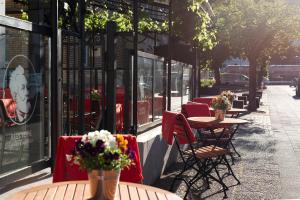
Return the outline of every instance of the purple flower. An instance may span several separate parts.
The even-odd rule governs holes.
[[[98,140],[96,143],[96,149],[98,153],[103,153],[105,148],[105,145],[103,141],[102,140]]]
[[[120,153],[115,152],[113,155],[113,159],[116,160],[118,160],[120,155],[118,154]]]
[[[84,144],[84,151],[88,153],[92,153],[91,152],[93,148],[91,143],[88,142]]]
[[[110,152],[106,152],[106,154],[105,152],[103,156],[104,156],[105,163],[108,163],[106,164],[110,163],[113,158],[113,154]]]

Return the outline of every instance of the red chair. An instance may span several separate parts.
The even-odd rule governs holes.
[[[175,144],[179,152],[179,154],[184,165],[181,172],[176,175],[171,185],[171,191],[173,187],[176,180],[183,180],[187,187],[187,190],[184,197],[185,200],[189,192],[190,188],[194,186],[199,180],[204,179],[209,186],[209,178],[219,183],[222,187],[225,199],[227,196],[226,191],[228,189],[218,171],[218,166],[222,164],[226,166],[229,172],[235,179],[239,183],[240,183],[234,174],[225,156],[229,154],[228,150],[223,148],[216,145],[208,145],[196,148],[196,138],[192,131],[190,126],[183,114],[179,113],[169,112],[167,111],[163,113],[163,121],[162,128],[163,138],[170,146],[175,139]],[[183,173],[191,169],[196,170],[196,175],[189,177]],[[212,174],[212,170],[216,172],[217,178]],[[184,144],[187,147],[183,147]]]
[[[7,126],[12,126],[16,124],[10,119],[15,119],[16,117],[16,102],[12,99],[0,99],[1,119],[2,117],[3,122],[5,122]]]
[[[211,107],[212,103],[212,99],[214,98],[204,97],[196,97],[198,98],[194,98],[193,101],[194,102],[199,103],[203,103],[208,104],[209,107]]]
[[[88,180],[87,173],[85,170],[80,170],[77,165],[72,165],[66,161],[66,154],[71,154],[71,152],[74,148],[76,140],[80,140],[82,136],[61,136],[58,140],[57,152],[56,153],[55,163],[53,177],[53,182],[57,182],[77,180]],[[142,170],[140,162],[140,157],[136,137],[131,135],[123,135],[128,141],[128,147],[135,153],[134,157],[135,165],[130,166],[130,168],[126,168],[121,171],[120,181],[137,183],[141,183],[143,180]]]
[[[191,117],[196,117],[205,116],[210,117],[211,115],[208,105],[209,104],[199,103],[189,103],[187,104],[183,104],[182,107],[182,112],[185,116],[186,118]]]

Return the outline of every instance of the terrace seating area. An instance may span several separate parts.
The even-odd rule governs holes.
[[[243,101],[236,100],[241,108],[235,111],[234,107],[230,108],[227,115],[223,121],[219,121],[214,118],[215,112],[212,108],[213,101],[213,97],[209,98],[196,98],[191,102],[182,105],[182,113],[171,112],[165,111],[163,115],[162,130],[162,136],[166,144],[176,146],[180,161],[175,165],[180,168],[180,172],[173,178],[171,186],[163,189],[178,193],[175,189],[179,181],[185,182],[185,192],[179,195],[184,199],[190,199],[190,195],[196,190],[204,192],[211,189],[211,185],[219,184],[220,190],[223,194],[223,198],[227,198],[230,188],[225,179],[235,180],[237,185],[241,183],[233,168],[238,157],[240,156],[233,145],[232,141],[240,125],[247,124],[248,120],[238,120],[239,114],[245,115],[247,112],[244,108],[244,101],[247,97],[243,96]],[[78,166],[70,165],[66,160],[66,156],[74,148],[76,141],[81,140],[81,136],[64,136],[59,138],[52,183],[68,181],[80,181],[88,179],[86,171],[81,171]],[[136,152],[134,156],[135,160],[135,165],[121,172],[120,181],[139,183],[143,183],[143,176],[139,150],[137,145],[136,136],[125,135],[129,143],[130,148]],[[182,148],[182,145],[188,145],[188,148]],[[192,171],[194,171],[193,176],[188,176]],[[198,183],[202,183],[201,187]],[[239,97],[234,98],[239,100]],[[165,180],[162,177],[161,181]]]
[[[188,115],[175,114],[175,121],[176,121],[173,134],[177,132],[185,135],[187,129],[188,137],[182,137],[178,134],[171,137],[167,137],[163,136],[163,142],[167,145],[172,141],[175,146],[173,148],[178,152],[184,153],[183,159],[179,153],[176,162],[166,168],[160,178],[150,185],[159,188],[168,191],[178,196],[173,196],[174,199],[178,198],[195,199],[223,199],[226,193],[228,199],[268,199],[295,198],[299,194],[297,188],[300,182],[295,179],[290,181],[293,176],[298,177],[295,173],[300,167],[297,163],[297,150],[295,153],[283,154],[282,152],[286,151],[293,152],[292,148],[297,147],[296,136],[293,135],[291,127],[283,126],[286,122],[282,121],[278,116],[277,111],[278,106],[288,102],[292,105],[285,108],[292,114],[300,109],[291,110],[299,103],[292,99],[287,100],[286,96],[278,98],[276,102],[269,101],[274,95],[278,97],[279,92],[284,93],[287,89],[277,88],[271,88],[262,95],[261,102],[258,112],[247,113],[240,115],[238,119],[245,120],[250,122],[239,127],[232,140],[231,140],[241,157],[234,153],[232,147],[228,145],[228,150],[223,146],[219,146],[215,143],[209,145],[216,146],[214,151],[202,144],[198,137],[199,131],[189,129],[189,121],[185,120]],[[40,185],[51,184],[53,180],[50,170],[45,170],[22,180],[17,181],[12,185],[2,186],[0,189],[1,193],[0,198],[5,199],[20,191]],[[181,144],[186,142],[189,137],[195,143],[193,148],[183,149]],[[289,133],[289,137],[293,137],[295,142],[289,143],[283,139],[285,133]],[[215,159],[219,156],[222,157],[225,153],[228,163]],[[204,154],[206,159],[213,159],[207,166],[203,162]],[[141,159],[141,169],[142,171],[145,163]],[[232,158],[228,151],[232,151],[234,163],[232,163]],[[287,116],[292,122],[298,119]],[[176,148],[176,141],[178,141],[180,148]],[[235,177],[230,172],[229,165]],[[226,117],[231,119],[231,114]],[[216,170],[214,169],[213,162],[216,166]],[[205,167],[206,171],[199,167]],[[80,180],[86,180],[85,176]],[[202,129],[203,133],[208,130]],[[221,175],[219,179],[217,172]],[[146,175],[144,170],[142,175]],[[57,182],[60,184],[65,182]]]

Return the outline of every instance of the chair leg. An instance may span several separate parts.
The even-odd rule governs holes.
[[[228,188],[224,183],[216,167],[214,167],[214,168],[219,180],[218,182],[222,185],[224,196],[223,198],[228,198],[226,191],[227,189],[228,191]]]
[[[235,159],[232,152],[229,153],[229,154],[231,158],[232,165],[236,164],[235,163]]]
[[[241,156],[237,151],[235,147],[231,141],[230,140],[230,145],[231,145],[234,151],[238,156],[238,157],[242,157]]]
[[[240,183],[239,179],[235,176],[235,175],[226,157],[226,155],[224,155],[223,158],[225,160],[227,167],[231,174],[237,182],[239,185]]]

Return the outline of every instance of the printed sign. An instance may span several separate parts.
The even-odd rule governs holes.
[[[22,125],[28,122],[31,118],[34,112],[37,100],[38,90],[39,92],[39,87],[38,83],[40,82],[40,75],[36,73],[33,65],[29,58],[23,55],[17,55],[11,59],[8,64],[6,70],[4,74],[3,84],[3,88],[10,93],[6,92],[3,93],[3,98],[12,98],[16,102],[15,115],[16,117],[11,119],[15,124]]]

